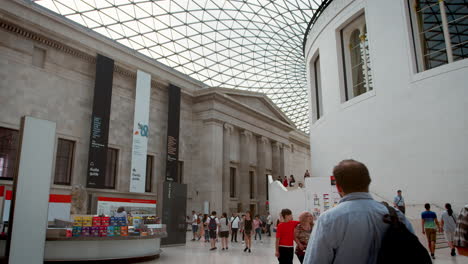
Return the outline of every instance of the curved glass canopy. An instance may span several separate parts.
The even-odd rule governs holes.
[[[231,88],[266,93],[296,125],[297,128],[307,133],[309,129],[307,90],[305,66],[302,50],[303,39],[308,23],[323,0],[229,0],[175,0],[171,1],[163,0],[148,1],[128,0],[35,0],[34,2],[103,35],[192,77],[211,87]]]

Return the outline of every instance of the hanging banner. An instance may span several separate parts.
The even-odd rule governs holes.
[[[110,113],[111,109],[112,88],[114,64],[114,60],[99,54],[98,53],[96,63],[96,71],[92,118],[91,121],[91,128],[87,176],[87,187],[96,188],[106,188],[105,181],[107,154],[109,126]]]
[[[148,73],[138,70],[137,73],[136,87],[135,106],[134,116],[133,137],[132,154],[131,167],[130,192],[145,193],[146,172],[147,152],[147,148],[149,128],[148,126],[149,120],[150,94],[150,89],[151,77]]]
[[[179,140],[180,118],[180,102],[181,96],[179,87],[170,84],[168,91],[169,96],[168,113],[167,147],[166,174],[166,180],[171,182],[178,181],[177,177],[178,171],[178,152]]]

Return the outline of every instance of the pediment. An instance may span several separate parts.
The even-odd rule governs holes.
[[[274,118],[291,125],[294,126],[294,125],[272,102],[263,95],[242,95],[238,94],[226,93],[226,95],[239,102],[250,107],[251,108],[257,111]]]

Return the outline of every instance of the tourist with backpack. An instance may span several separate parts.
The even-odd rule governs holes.
[[[451,204],[447,203],[445,205],[446,211],[442,212],[441,217],[441,227],[442,227],[440,231],[444,233],[446,240],[448,244],[451,249],[451,256],[456,256],[454,241],[454,238],[457,221],[456,222],[457,217],[455,213],[454,213],[452,209]]]
[[[206,223],[208,227],[209,235],[211,244],[211,248],[210,250],[212,251],[217,249],[216,244],[217,234],[218,228],[220,225],[219,220],[216,216],[216,211],[212,211],[211,215],[206,221]]]
[[[228,250],[228,240],[229,236],[230,224],[227,217],[227,213],[223,212],[225,213],[222,213],[222,217],[219,221],[220,226],[219,229],[219,237],[221,238],[222,250]]]
[[[426,203],[424,206],[426,210],[425,211],[421,213],[422,223],[422,233],[425,234],[428,241],[428,247],[430,251],[432,259],[435,259],[435,248],[437,232],[440,228],[439,222],[438,222],[436,213],[430,210],[430,204]]]
[[[304,263],[310,264],[347,263],[376,263],[384,236],[390,225],[384,221],[384,216],[389,215],[389,211],[387,207],[373,199],[369,192],[369,187],[371,180],[368,169],[363,163],[353,160],[343,160],[333,169],[333,175],[336,180],[336,186],[342,198],[337,206],[330,209],[321,214],[316,223],[305,253]],[[394,210],[402,222],[406,226],[405,230],[413,230],[411,225],[401,212]],[[392,254],[403,260],[406,256],[395,250]],[[396,263],[407,263],[404,261],[397,261]]]
[[[230,220],[231,232],[231,243],[233,242],[237,243],[237,235],[240,225],[241,220],[237,213],[234,213]]]

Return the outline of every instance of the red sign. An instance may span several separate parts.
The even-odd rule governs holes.
[[[98,197],[98,201],[116,202],[129,203],[137,203],[152,204],[156,204],[156,200],[135,199],[120,198],[110,197],[109,197]]]
[[[7,190],[6,192],[5,199],[7,200],[11,200],[12,198],[12,191],[11,190]]]
[[[64,195],[50,194],[49,201],[51,203],[71,203],[71,195]]]

